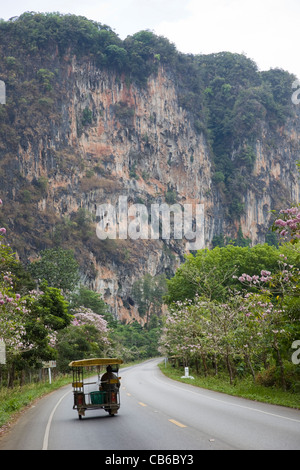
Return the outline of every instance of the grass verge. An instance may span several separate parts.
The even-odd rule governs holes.
[[[71,383],[72,379],[71,375],[65,375],[53,380],[51,384],[44,382],[34,383],[11,389],[3,388],[0,389],[0,435],[1,433],[1,428],[10,423],[16,415],[37,399],[63,386]]]
[[[239,379],[232,385],[228,382],[228,377],[219,377],[211,376],[205,377],[197,376],[190,372],[194,379],[182,378],[184,374],[183,370],[176,369],[169,365],[163,362],[159,364],[160,370],[168,377],[179,382],[186,383],[199,387],[215,391],[256,401],[300,409],[300,394],[281,390],[277,388],[267,387],[253,383],[252,378]]]

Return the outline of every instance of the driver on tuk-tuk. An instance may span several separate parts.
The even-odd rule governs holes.
[[[101,389],[105,391],[118,391],[119,386],[120,388],[120,382],[119,384],[118,377],[112,372],[112,368],[111,365],[108,365],[106,369],[107,372],[102,375],[101,380]],[[117,380],[117,382],[112,384],[111,384],[108,382],[112,379]]]

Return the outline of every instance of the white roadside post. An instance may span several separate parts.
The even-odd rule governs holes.
[[[57,367],[56,366],[56,361],[49,361],[47,362],[43,362],[43,368],[48,368],[49,384],[53,383],[52,382],[51,368]]]
[[[189,367],[185,367],[185,375],[180,378],[183,378],[194,379],[194,377],[189,375]]]

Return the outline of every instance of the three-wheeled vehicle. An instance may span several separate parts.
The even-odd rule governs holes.
[[[112,358],[93,358],[73,361],[68,365],[72,367],[73,375],[73,380],[72,384],[73,388],[74,402],[73,409],[78,410],[79,420],[85,415],[85,410],[92,410],[103,409],[108,412],[110,416],[114,416],[118,411],[120,407],[120,395],[119,391],[120,383],[120,377],[118,377],[119,365],[123,363],[122,359]],[[96,366],[98,379],[94,382],[84,381],[84,372],[87,368],[91,369]]]

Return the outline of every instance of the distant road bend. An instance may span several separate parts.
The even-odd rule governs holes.
[[[12,429],[0,439],[0,450],[158,450],[203,450],[207,449],[276,450],[300,450],[300,411],[278,406],[270,405],[230,396],[170,380],[162,374],[157,366],[159,359],[153,359],[132,367],[121,369],[121,407],[117,416],[111,417],[102,410],[88,411],[83,419],[79,421],[77,412],[72,409],[73,403],[72,387],[68,386],[46,396],[24,413]]]

